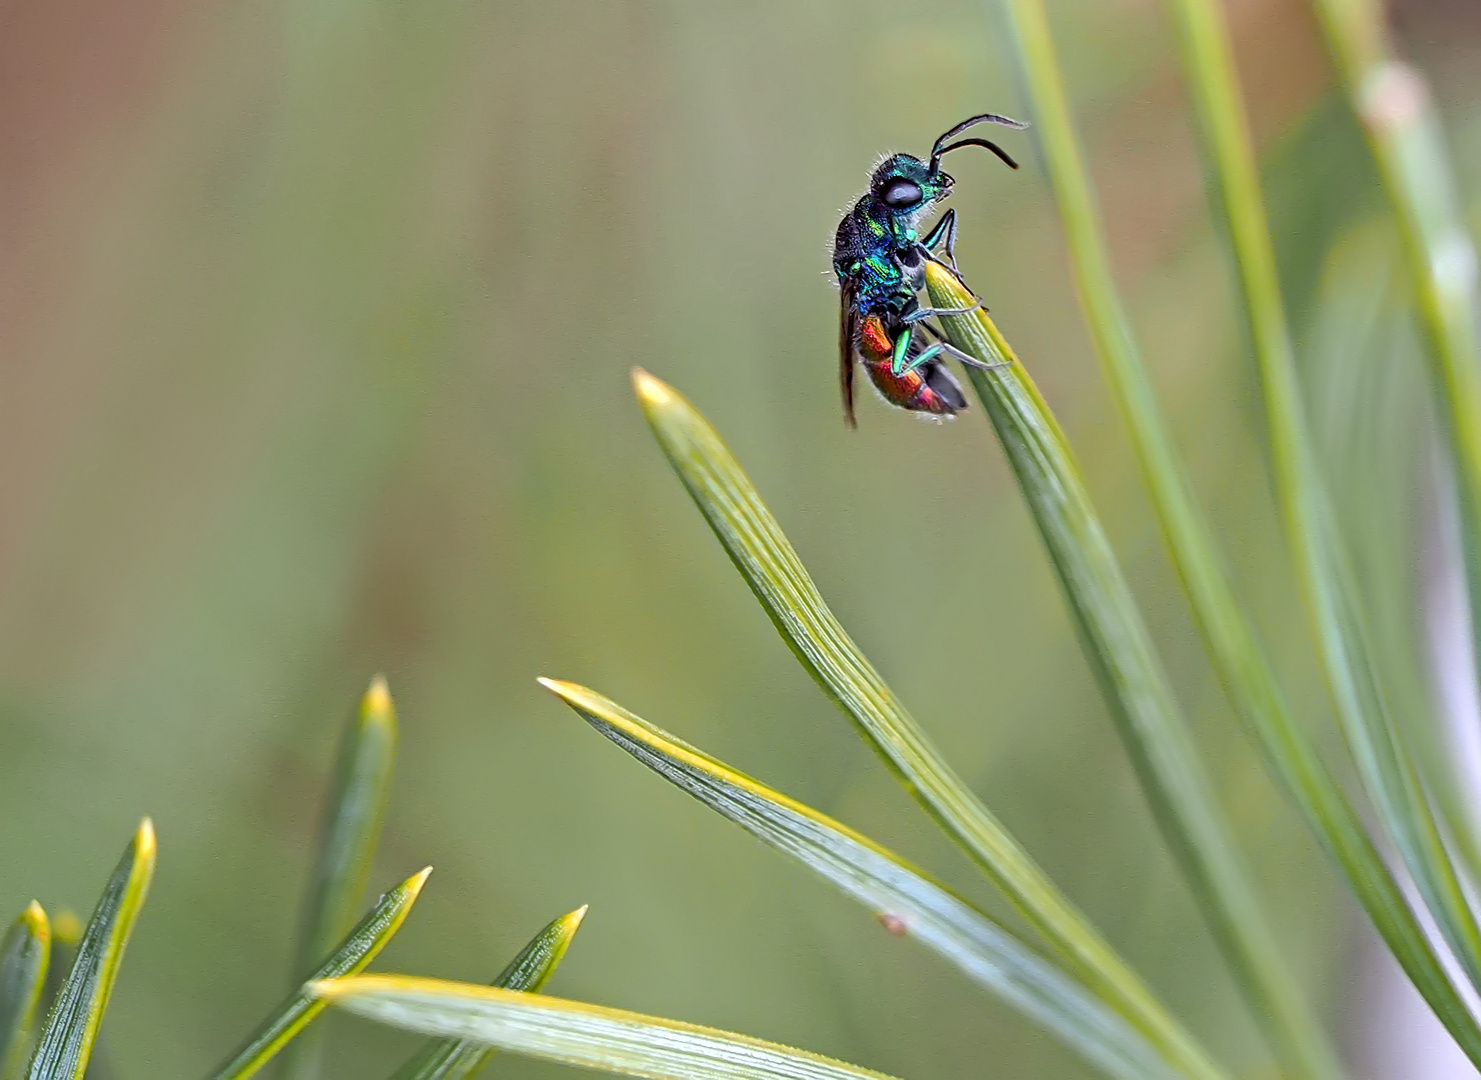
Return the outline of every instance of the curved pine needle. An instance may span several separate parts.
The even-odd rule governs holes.
[[[402,976],[363,976],[312,983],[309,989],[322,999],[370,1020],[426,1034],[462,1038],[522,1054],[586,1068],[656,1080],[893,1080],[884,1074],[759,1039],[667,1019],[556,998],[468,984]]]
[[[53,1006],[30,1062],[26,1080],[83,1080],[101,1022],[131,934],[146,897],[156,862],[156,840],[151,821],[146,818],[139,826],[108,883],[78,946],[77,956]]]
[[[32,1026],[45,983],[51,949],[51,928],[45,912],[37,902],[33,901],[16,920],[0,943],[0,1080],[8,1080],[19,1068],[29,1040]]]
[[[891,852],[853,830],[735,770],[592,691],[571,683],[543,679],[539,680],[601,734],[668,781],[766,843],[799,861],[874,912],[891,930],[919,941],[1054,1035],[1069,1048],[1108,1075],[1126,1080],[1147,1080],[1178,1075],[1143,1036],[1081,984],[1041,957],[1004,927]]]
[[[969,376],[1007,456],[1051,558],[1084,647],[1150,806],[1240,987],[1288,1068],[1310,1076],[1340,1076],[1336,1058],[1280,955],[1223,812],[1210,794],[1215,788],[1200,759],[1157,653],[1087,492],[1067,441],[1033,382],[981,307],[968,314],[943,318],[951,342],[986,363],[1003,365],[989,372],[969,367]],[[962,309],[974,301],[955,276],[934,263],[927,266],[927,285],[933,305]]]
[[[299,944],[296,986],[355,922],[368,881],[393,770],[397,737],[396,713],[385,679],[379,675],[370,683],[344,733],[339,751],[333,790],[329,799]]]
[[[916,799],[971,856],[1076,975],[1151,1040],[1188,1077],[1214,1078],[1224,1074],[1126,963],[958,777],[832,613],[746,474],[702,415],[673,388],[640,369],[633,374],[636,393],[661,447],[733,562],[794,654],[827,695],[851,718]]]
[[[542,989],[562,960],[585,916],[588,909],[584,906],[552,921],[524,947],[490,984],[496,988],[535,993]],[[464,1039],[450,1037],[433,1041],[412,1057],[390,1080],[461,1080],[480,1069],[497,1051],[483,1044]]]
[[[1456,480],[1472,616],[1481,616],[1481,339],[1481,307],[1478,303],[1478,254],[1457,199],[1442,128],[1423,76],[1393,55],[1382,5],[1370,0],[1312,0],[1340,78],[1367,140],[1402,241],[1406,267],[1430,361],[1430,377]],[[1472,634],[1474,646],[1481,650],[1481,635]]]
[[[325,819],[306,904],[293,975],[294,988],[311,975],[316,965],[356,922],[371,871],[393,772],[398,732],[395,709],[384,677],[374,677],[345,729],[338,752],[333,789],[326,805]],[[280,1064],[281,1080],[313,1080],[320,1072],[319,1028],[294,1041],[284,1052]]]
[[[1340,549],[1328,552],[1323,540],[1336,544],[1308,436],[1272,239],[1261,192],[1256,155],[1240,91],[1228,26],[1215,0],[1170,0],[1187,75],[1201,121],[1207,153],[1217,177],[1254,352],[1265,391],[1278,494],[1287,528],[1316,606],[1329,665],[1369,662],[1356,626],[1345,628],[1341,620],[1353,601],[1338,598],[1344,586]],[[1481,1064],[1481,1031],[1356,814],[1289,715],[1283,696],[1266,708],[1277,723],[1263,738],[1268,758],[1275,764],[1323,845],[1333,854],[1381,936],[1427,1002],[1474,1063]],[[1386,827],[1452,946],[1471,936],[1464,923],[1471,921],[1462,896],[1448,888],[1444,849],[1426,846],[1424,825],[1408,825],[1410,817],[1430,817],[1422,792],[1405,780],[1407,753],[1390,737],[1381,696],[1375,696],[1366,713],[1357,711],[1362,702],[1345,695],[1338,711]],[[1254,691],[1266,687],[1279,693],[1263,654],[1254,654],[1259,666],[1245,665],[1244,680]],[[1253,633],[1231,596],[1203,602],[1226,608],[1226,618],[1239,618],[1243,636],[1253,643]],[[1211,550],[1205,529],[1199,539]]]

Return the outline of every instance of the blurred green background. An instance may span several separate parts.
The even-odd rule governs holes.
[[[0,910],[89,908],[138,816],[155,817],[161,866],[104,1032],[125,1077],[197,1075],[222,1057],[282,993],[335,739],[368,677],[385,671],[402,715],[402,754],[374,885],[437,866],[419,910],[377,967],[484,981],[548,918],[585,902],[592,913],[551,991],[743,1031],[905,1075],[1086,1076],[1078,1062],[927,953],[634,765],[534,685],[541,674],[584,682],[728,761],[896,847],[990,904],[994,899],[796,666],[667,469],[630,397],[628,370],[639,363],[684,390],[731,441],[844,622],[977,791],[1219,1052],[1252,1071],[1263,1056],[1153,827],[1084,663],[1044,557],[979,410],[937,428],[865,399],[858,433],[844,431],[836,386],[836,296],[825,275],[833,226],[884,150],[919,151],[962,116],[1022,108],[992,4],[861,0],[729,3],[314,0],[292,4],[11,2],[0,11]],[[1053,7],[1126,289],[1197,485],[1297,699],[1326,724],[1264,479],[1257,405],[1166,21],[1152,0],[1062,0]],[[1425,398],[1367,154],[1331,83],[1307,5],[1296,0],[1230,3],[1313,404],[1374,602],[1405,629],[1427,498]],[[1339,1031],[1358,1015],[1362,924],[1244,744],[1208,671],[1084,334],[1031,138],[1007,132],[1020,174],[984,155],[954,157],[961,264],[1065,421],[1293,954]],[[1433,79],[1471,207],[1481,196],[1481,14],[1469,0],[1411,0],[1394,11],[1403,45]],[[335,1016],[331,1076],[379,1075],[411,1039]],[[1423,667],[1397,631],[1386,659],[1417,695]],[[503,1074],[554,1076],[560,1069],[507,1058]]]

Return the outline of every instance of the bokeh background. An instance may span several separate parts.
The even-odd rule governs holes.
[[[795,1043],[904,1076],[1081,1077],[1080,1063],[937,960],[635,765],[536,687],[540,674],[584,682],[743,769],[900,849],[990,905],[996,900],[799,670],[667,469],[632,401],[627,372],[639,363],[682,389],[726,434],[845,623],[979,793],[1214,1047],[1254,1077],[1265,1059],[1148,816],[1082,658],[1047,564],[979,410],[938,428],[864,399],[859,432],[844,431],[835,383],[836,296],[825,275],[832,229],[882,151],[921,150],[963,115],[1023,109],[993,6],[959,0],[711,3],[548,0],[266,0],[245,4],[8,0],[0,14],[0,908],[88,909],[138,817],[155,817],[161,866],[104,1030],[109,1058],[122,1077],[200,1075],[281,996],[335,741],[352,703],[375,671],[387,674],[402,715],[402,751],[375,887],[434,863],[429,892],[379,968],[485,981],[547,918],[586,902],[592,912],[552,991]],[[1423,384],[1373,173],[1302,0],[1230,2],[1316,422],[1375,608],[1388,614],[1384,656],[1404,694],[1428,699],[1422,586],[1443,542]],[[1155,0],[1062,0],[1052,5],[1125,288],[1200,494],[1305,716],[1329,731],[1264,478],[1257,401],[1167,24]],[[1054,215],[1029,136],[1004,134],[1026,167],[1014,175],[985,154],[954,156],[961,262],[1066,423],[1297,965],[1368,1075],[1388,1076],[1375,1048],[1399,1022],[1359,918],[1244,744],[1208,671],[1077,313]],[[1471,0],[1409,0],[1393,8],[1402,47],[1432,78],[1474,223],[1481,223],[1481,11]],[[330,1077],[381,1075],[412,1039],[336,1016]],[[503,1075],[555,1077],[563,1070],[509,1058]]]

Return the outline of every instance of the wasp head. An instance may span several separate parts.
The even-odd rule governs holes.
[[[928,162],[907,154],[896,154],[884,160],[874,171],[871,181],[871,194],[894,217],[911,221],[934,203],[948,196],[955,180],[939,168],[944,155],[966,146],[978,146],[989,150],[1014,169],[1019,167],[1009,154],[996,144],[981,138],[952,139],[967,129],[986,122],[1020,130],[1028,125],[994,114],[981,114],[956,125],[937,139]]]
[[[911,218],[929,208],[932,204],[948,195],[954,182],[951,176],[909,154],[897,154],[888,158],[877,167],[871,179],[870,192],[893,216]]]

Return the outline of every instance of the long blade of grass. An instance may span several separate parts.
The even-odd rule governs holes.
[[[982,912],[868,838],[741,773],[586,688],[544,678],[540,682],[568,704],[597,731],[664,778],[763,841],[794,858],[873,911],[893,931],[916,939],[1059,1038],[1064,1044],[1110,1076],[1138,1080],[1178,1075],[1145,1038],[1098,998]]]
[[[1478,337],[1477,252],[1459,208],[1441,127],[1424,79],[1417,71],[1392,56],[1382,6],[1373,0],[1313,0],[1340,78],[1363,129],[1395,219],[1430,361],[1430,373],[1438,412],[1448,440],[1458,494],[1472,620],[1481,617],[1481,346]],[[1473,633],[1474,646],[1481,649],[1481,637]]]
[[[1163,1056],[1190,1077],[1220,1077],[1222,1071],[954,772],[832,614],[793,549],[747,477],[711,426],[679,393],[641,369],[633,375],[638,398],[664,452],[724,548],[788,645],[819,686],[854,722],[924,808],[967,851],[1073,972],[1156,1045]]]
[[[490,984],[496,988],[535,993],[542,989],[559,965],[579,928],[587,910],[585,906],[552,921],[524,947]],[[484,1044],[461,1038],[450,1037],[432,1041],[412,1057],[393,1075],[392,1080],[461,1080],[481,1068],[497,1051]]]
[[[427,1034],[468,1039],[526,1055],[602,1071],[660,1080],[889,1080],[884,1074],[750,1037],[618,1009],[484,986],[402,976],[362,976],[312,984],[314,992],[333,1004],[374,1021]]]
[[[1199,757],[1148,632],[1098,518],[1066,440],[1033,383],[984,311],[946,320],[952,343],[987,362],[1008,362],[990,373],[969,368],[972,380],[1032,512],[1071,609],[1085,649],[1157,821],[1249,1003],[1286,1068],[1298,1076],[1330,1077],[1342,1074],[1336,1058],[1282,958],[1263,915],[1229,827],[1212,795],[1214,787]],[[933,304],[945,307],[948,295],[962,298],[959,308],[972,305],[972,298],[950,272],[932,264],[927,281]]]
[[[310,976],[310,980],[320,980],[355,974],[364,969],[397,932],[415,903],[431,870],[429,866],[383,895],[369,913],[359,922]],[[245,1041],[242,1046],[211,1074],[213,1080],[243,1080],[257,1072],[323,1011],[324,1002],[310,993],[307,984],[289,995],[280,1005]]]
[[[377,676],[364,694],[341,739],[333,788],[327,806],[294,968],[294,986],[299,985],[356,920],[371,871],[394,767],[397,736],[395,709],[384,678]],[[320,1071],[319,1028],[296,1040],[283,1054],[280,1070],[284,1080],[312,1080]]]
[[[54,1003],[29,1064],[28,1080],[82,1080],[131,934],[147,894],[156,861],[156,840],[151,821],[146,818],[138,827],[108,883],[81,939],[75,961]]]
[[[1358,633],[1356,627],[1345,630],[1339,615],[1348,601],[1338,601],[1340,553],[1317,547],[1332,530],[1314,460],[1295,373],[1294,350],[1282,298],[1273,244],[1261,194],[1257,163],[1225,19],[1215,0],[1170,0],[1186,71],[1220,191],[1255,355],[1265,390],[1278,498],[1311,595],[1334,612],[1317,618],[1329,635]],[[1425,999],[1473,1061],[1481,1065],[1481,1031],[1352,810],[1304,739],[1284,753],[1291,763],[1282,772],[1324,844],[1336,856],[1377,929]],[[1474,938],[1474,922],[1446,864],[1429,865],[1446,853],[1423,837],[1434,829],[1421,823],[1430,814],[1421,792],[1402,778],[1408,768],[1400,745],[1390,753],[1389,721],[1371,708],[1359,713],[1352,695],[1341,695],[1349,703],[1339,714],[1350,743],[1357,746],[1364,780],[1380,807],[1387,828],[1451,944]],[[1336,641],[1324,647],[1329,663],[1368,663],[1368,653],[1359,640]],[[1275,686],[1261,655],[1261,680]],[[1287,718],[1282,725],[1299,735]]]
[[[12,924],[0,945],[0,1078],[9,1078],[19,1069],[30,1038],[32,1026],[45,983],[51,948],[51,928],[45,912],[37,902],[33,901]]]

